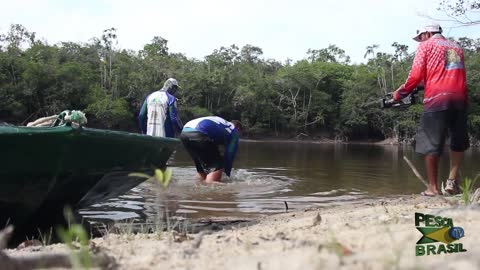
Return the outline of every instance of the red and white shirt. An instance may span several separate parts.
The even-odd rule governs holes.
[[[452,109],[465,109],[468,101],[466,75],[464,61],[464,55],[461,47],[455,42],[447,39],[440,34],[436,34],[429,39],[419,44],[410,73],[402,89],[398,91],[397,96],[404,97],[413,91],[413,89],[423,81],[424,83],[424,111],[428,112]]]

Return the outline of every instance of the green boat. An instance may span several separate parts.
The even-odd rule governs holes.
[[[116,131],[71,126],[67,125],[52,127],[34,127],[0,126],[0,228],[7,224],[15,224],[16,230],[24,231],[53,225],[63,217],[63,208],[68,205],[75,210],[116,197],[128,191],[147,179],[128,175],[133,172],[140,172],[152,175],[155,168],[163,168],[179,143],[179,139],[154,137],[145,135]]]

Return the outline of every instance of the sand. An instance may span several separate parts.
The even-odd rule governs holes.
[[[250,269],[258,270],[269,269],[418,269],[480,269],[480,207],[453,206],[438,198],[431,198],[412,195],[326,208],[309,209],[262,217],[250,224],[216,231],[204,231],[194,234],[169,233],[153,234],[108,233],[104,237],[92,239],[92,245],[114,257],[119,269]],[[444,216],[453,219],[454,225],[462,227],[465,232],[465,237],[453,243],[461,243],[467,252],[457,253],[422,256],[415,256],[415,245],[422,235],[415,227],[414,212]],[[7,250],[8,254],[13,255],[64,250],[65,246],[61,244],[39,247],[30,247],[19,250]]]

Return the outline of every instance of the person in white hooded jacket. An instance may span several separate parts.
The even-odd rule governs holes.
[[[165,81],[163,88],[148,95],[143,104],[139,113],[138,117],[140,132],[151,136],[166,137],[175,137],[175,131],[180,132],[183,126],[181,121],[177,113],[176,104],[176,99],[174,95],[179,87],[177,80],[173,78],[170,78]]]

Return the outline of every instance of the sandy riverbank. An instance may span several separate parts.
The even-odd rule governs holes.
[[[102,238],[93,239],[94,246],[103,250],[116,259],[120,269],[290,269],[472,269],[480,269],[480,206],[468,208],[450,205],[437,198],[427,198],[416,195],[378,200],[365,203],[293,212],[260,218],[257,223],[242,227],[217,231],[205,231],[198,234],[190,234],[187,238],[167,233],[158,234],[109,234]],[[434,255],[419,257],[415,257],[415,244],[422,235],[415,227],[414,212],[438,215],[453,219],[454,225],[464,228],[465,237],[457,241],[468,251],[462,253]],[[56,251],[64,249],[64,245],[57,244],[44,247],[31,247],[20,250],[8,250],[9,254],[16,255],[41,251]]]

